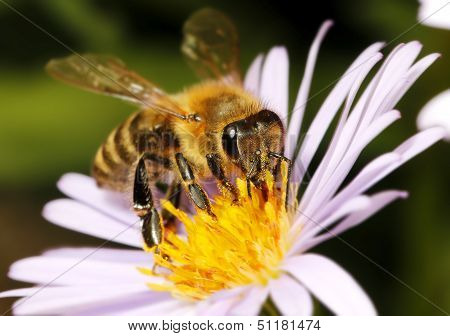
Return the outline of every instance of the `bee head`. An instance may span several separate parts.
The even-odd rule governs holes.
[[[271,168],[270,164],[269,153],[280,153],[283,148],[283,140],[284,130],[282,122],[276,113],[265,109],[244,119],[233,122],[229,124],[223,129],[222,138],[222,143],[223,149],[228,158],[258,187],[263,180],[267,169]]]

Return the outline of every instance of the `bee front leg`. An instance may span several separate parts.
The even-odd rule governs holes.
[[[148,247],[151,248],[160,244],[161,244],[163,237],[163,229],[160,216],[154,205],[151,190],[149,184],[149,180],[144,155],[142,155],[138,162],[135,172],[133,195],[133,207],[135,212],[140,218],[140,222],[143,238]]]
[[[237,189],[230,181],[225,175],[224,172],[219,155],[212,153],[206,155],[207,162],[210,170],[214,177],[218,180],[219,184],[219,188],[227,190],[231,195],[235,204],[239,201],[239,194]]]
[[[196,182],[192,169],[190,165],[185,158],[182,153],[177,153],[175,156],[176,161],[183,183],[190,198],[196,207],[201,210],[206,211],[211,217],[216,218],[216,217],[212,211],[210,202],[206,193],[202,187]]]
[[[269,156],[271,157],[287,163],[288,167],[287,176],[286,187],[285,206],[287,210],[289,199],[289,184],[291,176],[292,166],[292,161],[281,154],[272,152],[269,152]],[[277,165],[278,169],[281,169],[281,165]]]

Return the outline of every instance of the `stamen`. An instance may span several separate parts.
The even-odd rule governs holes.
[[[252,197],[241,196],[242,201],[237,204],[230,198],[223,195],[216,195],[211,208],[217,217],[216,221],[202,211],[191,217],[181,210],[176,208],[169,202],[162,202],[165,209],[184,224],[187,235],[184,236],[171,231],[167,232],[164,242],[159,245],[160,254],[154,252],[154,264],[162,271],[157,273],[146,269],[139,269],[145,274],[158,277],[162,282],[148,284],[151,289],[161,291],[169,291],[175,297],[187,300],[201,300],[220,290],[251,284],[266,284],[270,279],[279,277],[279,265],[292,241],[289,233],[291,214],[286,211],[284,204],[285,187],[276,188],[272,175],[266,171],[267,201],[263,191],[251,185]],[[236,184],[241,195],[246,195],[246,180],[237,179]],[[282,169],[282,178],[285,182],[287,177],[286,167]]]

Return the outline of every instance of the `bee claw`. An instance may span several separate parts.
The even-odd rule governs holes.
[[[156,246],[154,253],[155,255],[159,255],[164,261],[169,262],[171,261],[171,258],[166,254],[161,253],[161,251],[159,248],[159,246]],[[154,275],[158,275],[158,274],[157,270],[160,265],[159,265],[156,263],[154,263],[152,267],[152,272]]]
[[[208,212],[209,216],[214,220],[217,221],[218,219],[216,215],[212,212]]]

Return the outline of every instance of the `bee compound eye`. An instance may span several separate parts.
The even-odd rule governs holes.
[[[226,127],[225,128],[222,137],[222,145],[224,150],[230,158],[235,159],[239,158],[239,152],[237,144],[237,140],[238,136],[236,127],[234,125],[230,125]]]

